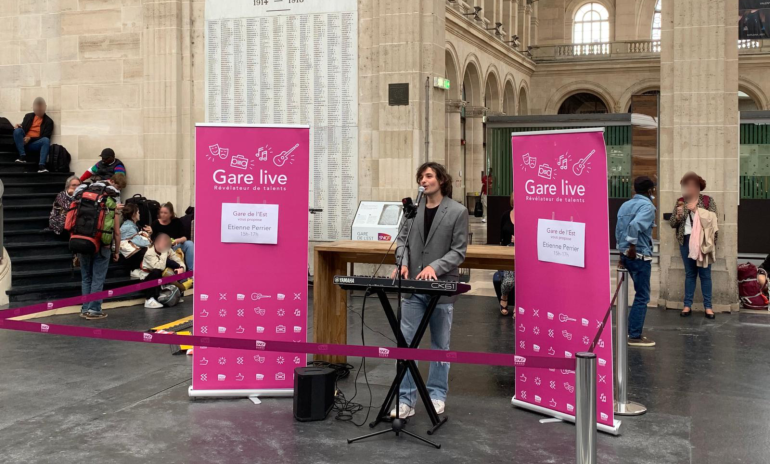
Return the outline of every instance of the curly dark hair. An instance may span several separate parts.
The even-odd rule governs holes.
[[[424,173],[429,168],[433,170],[440,185],[440,189],[443,196],[451,198],[452,196],[452,178],[443,165],[435,162],[426,162],[419,167],[417,171],[416,178],[417,183],[419,184]]]
[[[684,186],[685,185],[691,182],[693,182],[699,186],[700,191],[705,190],[707,184],[705,180],[696,173],[691,171],[685,174],[680,181],[680,185]]]

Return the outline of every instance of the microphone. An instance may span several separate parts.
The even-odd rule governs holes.
[[[419,205],[422,199],[425,189],[422,185],[418,189],[418,194],[416,199],[415,206],[416,208],[420,206]]]

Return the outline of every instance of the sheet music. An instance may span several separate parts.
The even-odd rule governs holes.
[[[311,128],[311,149],[309,194],[311,207],[322,208],[323,212],[309,216],[309,240],[330,240],[349,239],[351,227],[358,203],[358,95],[357,2],[353,0],[305,0],[301,3],[291,3],[286,0],[256,0],[238,3],[206,0],[206,121],[214,123],[255,124],[309,124]]]

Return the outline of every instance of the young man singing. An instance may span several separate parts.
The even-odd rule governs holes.
[[[424,201],[419,205],[409,237],[408,250],[405,246],[409,225],[403,226],[397,239],[396,262],[400,259],[402,253],[407,252],[400,271],[403,279],[459,281],[459,266],[465,259],[468,237],[468,212],[465,207],[451,199],[452,179],[443,166],[433,162],[427,162],[418,169],[416,177],[417,183],[424,188]],[[454,297],[441,297],[430,320],[431,350],[449,350]],[[408,344],[412,340],[430,300],[427,295],[414,294],[403,299],[401,329]],[[431,362],[427,388],[437,413],[441,415],[444,411],[448,385],[449,362]],[[407,373],[400,386],[399,406],[390,413],[392,417],[406,418],[414,415],[417,393],[411,374]],[[396,278],[398,269],[393,269],[392,278]]]

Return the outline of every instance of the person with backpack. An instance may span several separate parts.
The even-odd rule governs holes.
[[[92,179],[93,181],[106,180],[110,179],[115,175],[119,173],[126,175],[126,169],[122,161],[116,158],[114,150],[110,148],[106,148],[102,150],[100,157],[102,159],[84,173],[80,178],[81,181],[85,181],[88,179]]]
[[[141,280],[150,280],[162,278],[167,268],[178,274],[185,272],[185,266],[180,257],[172,250],[171,239],[166,233],[160,233],[156,235],[153,246],[149,247],[144,256],[141,266]],[[146,300],[143,307],[153,309],[162,308],[164,305],[158,301],[162,289],[159,285],[145,290],[145,294]]]
[[[718,217],[717,205],[713,198],[701,193],[706,187],[706,181],[694,172],[688,172],[681,178],[682,197],[678,199],[669,221],[671,227],[675,229],[685,269],[686,278],[685,285],[684,306],[680,316],[687,317],[692,314],[692,306],[696,284],[696,279],[700,277],[705,310],[705,317],[709,319],[716,319],[712,306],[712,290],[711,265],[700,267],[697,260],[690,258],[690,240],[700,240],[700,237],[692,237],[694,222],[700,222],[696,217],[700,208],[711,212]],[[715,234],[714,241],[714,247],[719,236]]]
[[[18,154],[17,163],[26,163],[26,150],[38,151],[40,156],[39,161],[39,173],[45,173],[49,171],[46,168],[46,161],[50,147],[50,139],[52,136],[54,128],[54,122],[46,113],[47,106],[45,100],[41,97],[36,97],[33,103],[33,112],[26,114],[21,124],[16,125],[13,132],[13,138]]]
[[[74,199],[76,190],[81,184],[80,180],[74,176],[70,176],[65,183],[65,189],[57,195],[51,211],[49,215],[49,225],[48,230],[53,231],[56,235],[60,236],[64,233],[66,239],[69,236],[65,233],[64,228],[67,214]]]
[[[101,292],[105,282],[111,257],[116,263],[119,258],[120,230],[119,216],[122,207],[114,198],[120,193],[115,189],[102,183],[96,183],[88,186],[82,185],[76,189],[75,198],[68,212],[65,227],[70,233],[69,246],[71,251],[76,254],[80,264],[83,296]],[[102,299],[83,304],[80,316],[88,320],[104,319],[108,316],[102,311]]]

